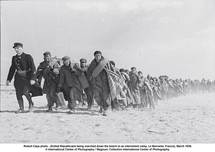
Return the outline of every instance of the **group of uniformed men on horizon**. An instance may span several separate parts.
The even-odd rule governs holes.
[[[51,56],[51,53],[47,51],[43,53],[44,59],[36,69],[34,63],[32,56],[23,52],[23,43],[16,42],[13,47],[16,53],[16,54],[12,59],[12,63],[8,75],[6,84],[9,85],[14,76],[14,85],[19,106],[17,113],[21,113],[24,112],[23,95],[25,95],[29,103],[29,111],[33,111],[33,104],[32,97],[46,94],[48,110],[46,111],[52,111],[55,103],[57,109],[65,106],[64,100],[68,101],[68,105],[67,107],[70,111],[74,111],[78,103],[86,106],[90,110],[95,103],[99,106],[99,111],[102,115],[106,115],[106,111],[109,109],[123,109],[128,107],[141,108],[154,108],[157,101],[189,93],[209,91],[215,91],[215,81],[202,79],[201,81],[188,79],[184,80],[180,79],[171,79],[165,75],[159,77],[159,78],[148,75],[144,77],[142,71],[137,71],[136,67],[132,67],[130,71],[126,69],[120,69],[116,68],[115,62],[108,60],[102,56],[102,51],[94,51],[94,58],[88,66],[87,60],[82,58],[79,63],[72,63],[69,56],[65,56],[61,59]],[[42,77],[44,80],[43,86],[41,90]]]

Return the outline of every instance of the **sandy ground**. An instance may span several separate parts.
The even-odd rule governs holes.
[[[60,110],[55,112],[49,113],[45,112],[46,101],[45,97],[39,97],[33,98],[35,105],[34,112],[30,113],[15,114],[14,112],[18,107],[14,92],[4,87],[1,91],[1,102],[0,125],[0,143],[215,143],[215,93],[209,93],[183,96],[165,101],[159,101],[155,110],[144,109],[140,110],[129,109],[124,111],[113,112],[109,112],[106,117],[100,115],[94,110],[89,111],[85,110],[77,110],[75,114],[68,113],[64,110]],[[28,105],[25,99],[26,111]]]

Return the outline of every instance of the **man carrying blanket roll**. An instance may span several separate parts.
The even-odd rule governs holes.
[[[119,105],[119,102],[126,100],[124,88],[125,88],[125,82],[121,74],[117,68],[115,68],[115,64],[113,61],[109,61],[103,57],[101,51],[95,51],[94,54],[94,60],[93,60],[88,68],[87,72],[87,76],[90,81],[90,84],[93,91],[93,95],[95,100],[100,107],[100,112],[105,116],[108,108],[111,107],[113,109],[117,108],[113,105]]]
[[[100,107],[100,112],[105,116],[106,116],[106,112],[108,108],[111,104],[110,93],[110,89],[108,81],[108,76],[106,71],[105,68],[108,68],[109,64],[109,61],[103,57],[101,51],[95,51],[94,54],[94,58],[90,64],[87,71],[87,75],[90,81],[90,83],[92,86],[94,98],[97,103]]]

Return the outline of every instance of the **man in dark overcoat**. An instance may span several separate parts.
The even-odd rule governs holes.
[[[111,106],[110,94],[110,90],[107,73],[105,70],[106,67],[105,67],[109,62],[108,60],[103,57],[101,51],[95,51],[94,54],[94,58],[90,64],[87,71],[87,75],[90,81],[91,86],[92,84],[93,96],[94,98],[97,103],[100,107],[100,111],[105,117],[107,109]]]
[[[7,79],[6,85],[10,85],[9,84],[13,78],[14,77],[14,85],[19,106],[19,110],[16,112],[24,112],[24,107],[23,100],[22,96],[25,95],[29,103],[29,111],[31,111],[33,106],[33,103],[31,97],[30,91],[31,85],[35,84],[35,82],[33,79],[33,77],[35,73],[35,67],[33,59],[31,55],[23,52],[23,44],[17,42],[16,44],[15,42],[13,48],[15,49],[16,55],[12,57],[12,63],[10,67]],[[14,75],[15,73],[15,78]]]
[[[42,78],[43,78],[45,74],[45,70],[50,67],[49,66],[49,65],[51,58],[51,53],[48,51],[47,51],[43,53],[43,58],[45,60],[41,62],[37,68],[36,74],[35,76],[35,80],[36,78],[40,86],[41,84]],[[43,93],[46,93],[47,87],[47,83],[46,78],[43,85]]]
[[[82,91],[80,81],[79,81],[77,72],[72,65],[70,59],[70,57],[66,56],[65,55],[62,59],[63,61],[63,65],[61,68],[59,73],[60,75],[58,86],[58,92],[61,91],[63,91],[64,97],[68,102],[68,108],[73,111],[76,105],[76,101],[81,101],[82,93]]]
[[[35,76],[35,78],[38,82],[41,87],[41,82],[43,77],[44,78],[43,89],[43,93],[46,94],[46,98],[48,103],[48,110],[46,111],[52,111],[52,106],[53,108],[54,103],[56,103],[56,107],[60,106],[59,105],[59,100],[60,100],[57,95],[56,88],[57,90],[58,78],[59,80],[58,75],[53,72],[54,67],[53,67],[54,65],[51,66],[54,62],[49,51],[47,51],[43,53],[43,57],[44,61],[41,62],[38,67]],[[56,61],[55,64],[56,65],[58,66],[58,64]]]
[[[59,73],[60,65],[56,62],[53,66],[53,67],[50,66],[49,68],[45,69],[44,74],[44,78],[46,82],[46,95],[48,103],[48,112],[52,111],[52,108],[55,102],[56,105],[56,107],[57,109],[60,105],[60,98],[59,100],[57,92],[57,88],[59,81]]]
[[[83,91],[86,95],[87,99],[88,109],[91,109],[93,102],[93,94],[92,89],[90,83],[90,81],[87,76],[87,71],[88,67],[87,64],[87,60],[83,58],[81,58],[80,61],[80,67],[77,67],[77,71],[79,76],[79,80]]]

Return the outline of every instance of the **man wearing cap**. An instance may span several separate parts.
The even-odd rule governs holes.
[[[100,107],[100,111],[105,117],[107,109],[111,106],[110,94],[110,90],[108,82],[107,72],[105,70],[106,67],[109,62],[109,61],[105,59],[102,55],[101,51],[95,51],[94,54],[94,58],[90,64],[88,69],[87,72],[88,78],[90,81],[91,86],[92,84],[94,98],[97,103]]]
[[[68,101],[68,108],[73,111],[76,105],[76,101],[81,101],[82,93],[81,85],[79,79],[78,80],[78,75],[76,71],[72,65],[70,59],[70,57],[66,56],[65,55],[62,59],[63,61],[63,65],[60,70],[60,75],[58,87],[58,93],[61,89],[63,91],[65,99],[66,100]]]
[[[44,76],[46,83],[46,95],[48,103],[48,112],[51,112],[52,110],[53,105],[54,107],[54,103],[56,104],[56,108],[63,105],[60,105],[60,103],[61,103],[57,93],[57,88],[59,81],[59,73],[60,65],[56,62],[52,60],[51,62],[53,62],[49,67],[44,70]]]
[[[13,78],[13,77],[15,73],[14,81],[14,85],[16,92],[16,96],[18,101],[19,107],[18,113],[20,112],[24,112],[24,107],[23,100],[22,96],[25,95],[29,103],[29,111],[31,111],[33,106],[33,103],[31,98],[30,91],[31,85],[35,84],[35,82],[33,79],[35,72],[36,71],[33,59],[31,55],[23,52],[23,44],[17,42],[16,44],[15,42],[13,47],[16,53],[16,55],[12,57],[12,63],[10,67],[7,79],[6,85],[10,85],[9,84]]]
[[[42,78],[44,77],[44,74],[45,68],[46,70],[49,66],[49,64],[51,60],[51,53],[48,51],[47,51],[43,53],[43,57],[44,61],[42,61],[39,65],[37,69],[36,74],[35,76],[39,84],[41,85]],[[47,86],[47,82],[45,79],[43,86],[43,93],[46,93]]]
[[[57,71],[60,67],[60,65],[51,57],[51,53],[48,51],[47,51],[43,53],[44,61],[40,63],[37,69],[36,76],[35,76],[39,84],[40,85],[41,85],[41,81],[43,77],[44,78],[43,91],[44,94],[46,94],[46,96],[48,104],[48,110],[46,111],[52,111],[53,104],[56,103],[56,107],[60,106],[59,105],[59,100],[60,100],[57,95],[57,85],[59,80],[59,76],[58,73],[55,72],[55,70]]]
[[[90,82],[87,78],[87,71],[88,67],[87,64],[87,60],[83,58],[81,58],[80,61],[80,66],[81,67],[77,68],[77,70],[79,73],[79,79],[81,86],[87,97],[88,110],[89,108],[90,110],[93,103],[93,95],[91,85],[89,84]]]

